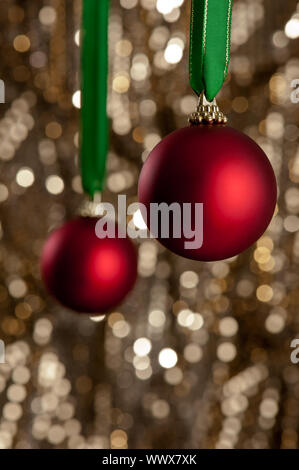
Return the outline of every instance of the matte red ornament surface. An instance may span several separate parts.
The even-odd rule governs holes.
[[[95,233],[95,226],[98,219],[85,217],[80,217],[67,223],[52,233],[46,242],[42,253],[41,268],[43,280],[50,293],[65,306],[75,311],[94,314],[105,312],[116,306],[123,300],[133,287],[137,276],[137,254],[131,241],[127,238],[109,238],[99,239]]]
[[[271,164],[262,149],[249,137],[233,128],[220,126],[196,126],[184,128],[174,132],[162,140],[149,155],[142,169],[139,184],[139,201],[145,205],[149,214],[150,203],[196,203],[203,203],[203,245],[197,249],[186,249],[184,244],[190,240],[184,236],[182,226],[182,238],[158,238],[163,245],[175,253],[190,259],[206,261],[220,260],[232,257],[247,249],[263,234],[270,222],[275,209],[277,194],[276,180]],[[151,229],[149,219],[147,228]]]

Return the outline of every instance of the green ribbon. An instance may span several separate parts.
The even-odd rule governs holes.
[[[107,84],[108,68],[108,34],[109,0],[83,0],[82,28],[81,78],[82,85],[81,96],[81,167],[82,183],[84,191],[93,197],[96,191],[103,191],[106,169],[106,163],[108,150],[109,132],[107,113],[107,94],[108,88]]]
[[[191,0],[190,50],[189,65],[189,76],[190,84],[194,91],[199,95],[204,92],[208,101],[212,101],[220,90],[227,75],[230,53],[231,20],[233,0]]]

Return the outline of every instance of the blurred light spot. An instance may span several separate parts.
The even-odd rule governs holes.
[[[30,47],[30,42],[29,38],[25,35],[19,35],[15,37],[13,44],[16,51],[21,52],[23,53],[28,51]]]
[[[281,48],[286,47],[289,41],[284,32],[285,31],[277,31],[273,34],[272,38],[273,44],[277,47]]]
[[[79,109],[81,108],[81,92],[82,91],[78,90],[73,94],[72,99],[73,106]]]
[[[152,326],[158,328],[162,327],[165,323],[166,322],[166,318],[165,313],[161,310],[152,310],[149,314],[149,322],[151,325]]]
[[[150,117],[154,115],[156,113],[157,107],[156,103],[153,100],[147,99],[143,100],[142,100],[140,104],[140,113],[145,117]]]
[[[190,363],[195,363],[199,362],[202,358],[203,354],[202,348],[196,344],[192,343],[189,343],[184,349],[184,358]]]
[[[22,407],[17,403],[13,403],[9,402],[4,405],[2,413],[4,418],[8,420],[9,421],[16,421],[20,419],[23,413],[22,411]]]
[[[295,39],[299,37],[299,16],[297,15],[296,15],[287,22],[285,26],[285,32],[286,36],[292,39]]]
[[[261,402],[260,407],[260,414],[265,418],[272,418],[276,416],[278,412],[278,406],[276,400],[275,400],[271,398],[266,398]]]
[[[5,202],[3,201],[7,200],[9,193],[7,188],[4,184],[0,183],[0,202]]]
[[[39,21],[45,26],[50,26],[54,24],[56,20],[56,11],[53,7],[49,6],[42,7],[39,13]]]
[[[127,93],[128,89],[129,91],[130,84],[130,80],[128,76],[120,73],[113,79],[112,86],[113,90],[120,94]]]
[[[231,337],[235,335],[237,333],[238,329],[238,322],[232,317],[225,317],[219,321],[219,330],[221,335],[227,337]]]
[[[190,289],[195,288],[198,284],[199,280],[198,276],[195,272],[191,271],[186,271],[180,275],[180,284],[184,287]]]
[[[113,324],[113,328],[112,328],[114,336],[118,337],[119,338],[123,338],[127,336],[130,332],[131,329],[129,324],[125,321],[124,320],[120,320]]]
[[[106,315],[101,315],[97,316],[94,316],[90,317],[90,320],[96,323],[102,322],[106,317]]]
[[[17,171],[16,180],[19,185],[26,188],[31,186],[34,182],[34,180],[35,180],[33,171],[29,168],[24,167]]]
[[[136,355],[139,356],[145,356],[149,354],[151,350],[152,347],[151,342],[149,339],[145,338],[139,338],[134,342],[133,349]]]
[[[147,150],[151,151],[161,140],[161,139],[160,135],[154,133],[150,133],[145,136],[144,142],[144,146]]]
[[[176,352],[173,349],[169,348],[165,348],[161,350],[159,354],[159,362],[162,367],[168,369],[174,367],[176,364],[178,359],[177,356]]]
[[[58,139],[62,134],[62,129],[61,125],[57,122],[53,121],[53,122],[48,123],[45,129],[46,136],[52,139]]]
[[[219,345],[217,349],[217,356],[221,361],[226,362],[231,362],[236,356],[236,352],[237,354],[236,348],[234,344],[229,342],[224,342]]]
[[[260,300],[262,302],[269,302],[273,297],[273,290],[271,286],[267,285],[262,285],[257,288],[256,295],[259,301]]]
[[[52,175],[47,178],[45,183],[47,191],[52,194],[55,195],[57,195],[63,192],[64,188],[64,183],[62,179],[62,178],[57,175]]]
[[[141,230],[145,230],[147,229],[147,225],[145,223],[140,210],[139,208],[134,214],[133,217],[133,222],[136,228],[140,229]]]
[[[152,413],[155,418],[161,419],[165,418],[169,415],[170,409],[169,404],[164,400],[157,400],[153,403],[152,408]]]
[[[20,298],[25,296],[27,292],[27,286],[25,282],[21,279],[13,279],[9,284],[8,289],[11,295],[15,298]]]
[[[133,48],[132,44],[129,40],[123,39],[116,43],[115,50],[118,56],[119,55],[121,57],[129,57],[132,52]]]
[[[178,315],[177,320],[179,324],[180,325],[184,327],[188,327],[192,325],[193,321],[193,317],[194,315],[192,311],[188,309],[184,309],[180,311]]]
[[[182,47],[178,44],[174,43],[171,43],[167,45],[164,55],[166,61],[170,64],[177,64],[182,59],[183,55],[183,51]]]
[[[183,378],[183,373],[181,369],[177,367],[174,367],[165,371],[165,381],[171,385],[177,385],[182,382]]]
[[[81,36],[81,31],[79,30],[77,30],[74,36],[74,40],[75,44],[79,47],[80,46]]]
[[[280,315],[276,313],[271,313],[267,318],[265,322],[265,326],[268,331],[273,334],[277,334],[284,330],[285,325],[285,321],[284,318]]]
[[[136,369],[140,371],[144,371],[148,369],[150,366],[150,358],[149,360],[148,356],[138,357],[140,356],[135,356],[133,360],[133,364],[135,368]]]

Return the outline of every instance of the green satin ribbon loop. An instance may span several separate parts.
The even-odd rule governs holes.
[[[199,96],[204,90],[207,100],[212,101],[220,90],[226,78],[228,68],[230,53],[231,20],[233,0],[191,0],[190,48],[189,67],[189,73],[190,85]]]
[[[107,94],[108,88],[107,84],[108,70],[108,34],[109,0],[83,0],[82,28],[81,78],[81,167],[82,183],[84,191],[92,197],[95,192],[103,190],[105,175],[109,136],[109,130],[107,114]]]

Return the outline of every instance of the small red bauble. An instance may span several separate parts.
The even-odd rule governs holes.
[[[95,227],[98,219],[87,217],[80,217],[67,223],[52,233],[46,242],[43,250],[41,264],[42,277],[50,293],[65,306],[76,311],[93,314],[106,312],[120,303],[132,288],[135,282],[137,274],[137,257],[135,249],[131,241],[127,238],[106,238],[100,239],[96,236]]]
[[[271,164],[262,149],[249,137],[229,127],[208,125],[187,127],[174,132],[162,140],[149,155],[142,170],[139,183],[139,201],[145,205],[148,215],[151,203],[179,203],[181,208],[183,203],[203,203],[203,245],[196,249],[185,249],[185,242],[191,241],[184,236],[182,226],[180,238],[162,238],[160,231],[158,238],[163,245],[175,253],[194,260],[211,261],[224,259],[235,256],[249,247],[263,234],[271,220],[275,209],[277,194],[276,180]],[[151,232],[149,216],[147,216],[148,227]]]

